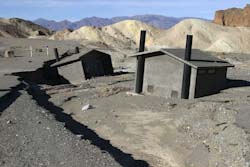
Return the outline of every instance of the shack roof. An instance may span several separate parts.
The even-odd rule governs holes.
[[[70,56],[66,57],[55,63],[50,67],[58,67],[69,64],[79,61],[81,57],[91,52],[100,52],[105,53],[105,52],[95,49],[84,49],[84,51],[80,50],[82,51],[78,54],[74,54]]]
[[[146,58],[158,56],[169,56],[192,67],[195,68],[201,68],[214,67],[218,68],[223,67],[234,67],[233,65],[227,62],[216,57],[212,56],[207,53],[197,49],[194,49],[192,50],[191,59],[190,61],[186,61],[184,58],[185,54],[185,49],[162,49],[157,51],[143,52],[137,53],[131,56],[133,57],[137,57],[142,56]]]

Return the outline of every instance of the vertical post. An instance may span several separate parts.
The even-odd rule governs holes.
[[[79,47],[76,47],[75,50],[75,54],[79,54],[80,52]]]
[[[58,50],[57,48],[54,48],[54,52],[55,56],[57,62],[60,60]]]
[[[143,87],[144,72],[145,64],[145,58],[143,56],[139,56],[137,60],[137,69],[135,83],[135,93],[142,93]],[[145,49],[146,32],[144,29],[142,32],[141,30],[140,43],[139,52],[143,52]]]
[[[33,49],[31,45],[30,48],[30,56],[33,57]]]
[[[183,78],[182,85],[182,89],[181,98],[186,99],[190,98],[189,97],[190,82],[191,72],[191,67],[189,65],[185,64],[184,65]],[[191,59],[192,50],[192,46],[193,36],[191,35],[187,35],[186,49],[185,52],[185,59],[186,61],[190,61]]]
[[[47,56],[49,56],[49,48],[50,47],[46,46]]]

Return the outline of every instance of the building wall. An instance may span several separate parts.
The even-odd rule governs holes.
[[[191,75],[190,82],[189,95],[189,99],[194,99],[195,97],[195,93],[196,85],[197,79],[196,81],[197,77],[197,69],[193,68],[191,68]]]
[[[147,58],[145,62],[145,68],[144,79],[143,92],[146,94],[159,96],[169,98],[181,98],[182,81],[183,77],[183,72],[184,64],[168,56],[157,56],[159,57],[155,57]]]
[[[227,68],[205,68],[201,69],[198,69],[197,74],[196,83],[195,96],[196,98],[213,94],[221,92],[220,91],[220,90],[225,88],[227,80],[226,79]]]
[[[83,70],[83,69],[81,61],[79,61],[66,65],[59,67],[58,68],[58,73],[72,84],[80,84],[86,80],[85,77]]]

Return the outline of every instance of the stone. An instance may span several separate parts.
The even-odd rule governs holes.
[[[237,27],[240,26],[250,27],[250,4],[247,4],[245,8],[242,9],[238,8],[233,8],[225,10],[220,10],[216,12],[215,17],[213,21],[214,23],[225,26]]]
[[[12,122],[13,121],[9,120],[8,119],[7,124],[12,124]]]
[[[92,108],[94,107],[89,104],[82,106],[82,110],[81,108],[82,111],[86,111],[90,109],[94,109]]]
[[[5,58],[14,57],[14,51],[12,50],[6,49],[4,53],[4,56]]]

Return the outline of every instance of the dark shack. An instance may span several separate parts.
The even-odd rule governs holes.
[[[111,57],[109,54],[93,49],[94,50],[89,50],[85,52],[82,52],[78,54],[75,54],[69,57],[67,57],[57,62],[50,67],[57,68],[58,72],[59,75],[63,77],[71,83],[74,84],[79,84],[88,79],[94,78],[96,77],[112,75],[113,73],[113,68],[112,64]]]

